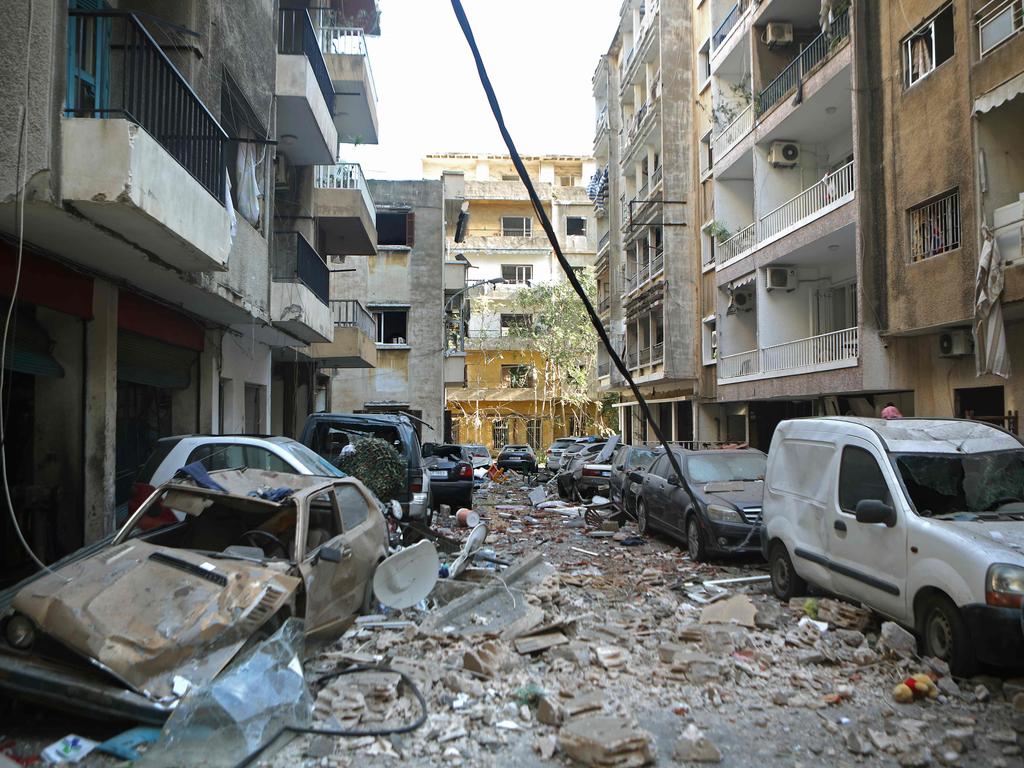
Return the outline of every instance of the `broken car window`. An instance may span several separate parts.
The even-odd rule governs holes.
[[[956,512],[974,512],[997,511],[1002,505],[1017,502],[1024,502],[1024,449],[976,454],[898,454],[894,457],[904,483],[918,514],[927,517],[939,516]]]
[[[696,483],[750,481],[763,480],[766,467],[766,456],[756,453],[744,454],[723,452],[719,454],[691,456],[686,461],[686,472],[691,482]]]

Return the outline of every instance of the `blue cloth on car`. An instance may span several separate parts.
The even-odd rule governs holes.
[[[289,497],[294,493],[293,489],[286,487],[280,487],[276,488],[264,488],[250,492],[250,496],[274,502],[279,502]]]
[[[183,475],[189,478],[199,486],[207,489],[227,493],[228,491],[213,479],[205,467],[201,462],[195,462],[186,465],[177,470],[175,477]]]

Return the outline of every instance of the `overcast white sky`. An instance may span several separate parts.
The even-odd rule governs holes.
[[[369,178],[421,179],[420,157],[431,152],[506,152],[492,117],[469,51],[448,0],[380,0],[382,36],[368,39],[370,61],[378,93],[379,145],[341,146],[342,159],[359,161]],[[522,154],[560,153],[589,155],[592,150],[595,116],[590,82],[598,59],[610,44],[622,0],[462,0],[512,136]]]

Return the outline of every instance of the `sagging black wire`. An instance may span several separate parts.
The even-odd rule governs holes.
[[[407,673],[382,665],[355,665],[345,669],[323,675],[316,679],[317,684],[348,674],[370,671],[377,672],[391,672],[399,675],[412,692],[421,710],[420,715],[412,722],[402,726],[386,728],[344,729],[319,728],[304,726],[285,725],[279,729],[254,752],[235,765],[234,768],[245,768],[255,762],[269,746],[273,744],[286,732],[302,735],[316,735],[355,738],[370,736],[379,737],[404,734],[417,730],[426,722],[428,714],[427,702],[425,698]]]
[[[621,358],[614,348],[599,317],[570,264],[562,252],[552,225],[529,176],[504,121],[496,95],[488,75],[461,0],[451,0],[453,10],[472,53],[481,82],[497,125],[518,174],[526,188],[532,204],[563,272],[583,304],[594,328],[615,367],[627,382],[640,407],[644,417],[668,455],[673,470],[677,475],[682,488],[687,492],[693,504],[697,505],[696,497],[686,480],[676,456],[663,435],[646,401]]]

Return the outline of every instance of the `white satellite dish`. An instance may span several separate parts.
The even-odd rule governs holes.
[[[483,545],[488,532],[486,525],[481,523],[474,527],[466,541],[460,554],[453,563],[450,569],[450,578],[455,578],[463,572],[471,559],[475,554]]]
[[[405,548],[388,558],[378,565],[373,578],[373,590],[378,600],[386,606],[395,609],[404,609],[417,604],[428,596],[437,582],[440,563],[435,545],[430,540],[422,540],[416,544]]]

